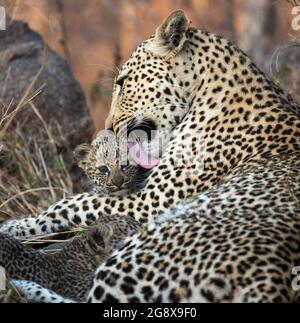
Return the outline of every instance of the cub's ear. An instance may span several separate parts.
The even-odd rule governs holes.
[[[84,165],[87,158],[92,149],[92,146],[88,144],[81,144],[75,149],[73,155],[74,153],[74,158],[78,165],[80,167]]]
[[[157,28],[154,40],[148,45],[148,49],[155,54],[169,58],[176,56],[183,48],[187,41],[186,32],[188,29],[191,22],[186,16],[183,10],[178,10],[171,13],[162,24]]]
[[[91,248],[95,251],[107,251],[109,252],[112,247],[112,240],[114,232],[112,227],[110,225],[104,224],[99,224],[101,225],[96,225],[89,228],[88,231],[88,241]]]

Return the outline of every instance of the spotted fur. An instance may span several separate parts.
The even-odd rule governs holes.
[[[0,232],[0,266],[5,267],[7,279],[15,280],[15,287],[19,287],[27,285],[22,283],[18,284],[16,280],[23,280],[32,281],[46,289],[52,290],[47,292],[45,298],[39,290],[34,294],[30,294],[34,289],[35,284],[29,284],[30,289],[28,290],[27,299],[31,301],[33,296],[39,296],[35,301],[40,302],[47,299],[52,302],[61,302],[61,298],[71,299],[74,301],[85,301],[92,284],[95,271],[100,264],[110,255],[112,251],[120,246],[128,235],[134,233],[140,229],[140,225],[133,218],[126,216],[112,216],[108,217],[103,217],[93,225],[89,227],[87,231],[73,238],[59,251],[41,251],[25,245],[13,238]],[[56,294],[61,296],[57,299],[53,296]]]
[[[123,136],[125,127],[161,130],[144,148],[153,156],[160,157],[160,164],[152,170],[142,191],[124,196],[102,198],[86,193],[60,201],[37,217],[7,222],[1,227],[1,231],[17,237],[53,232],[79,225],[88,225],[97,218],[113,214],[132,216],[141,223],[149,223],[142,232],[132,236],[98,268],[87,301],[92,302],[185,302],[189,301],[226,302],[290,302],[291,276],[293,267],[299,264],[300,240],[300,212],[299,208],[300,186],[300,108],[260,71],[242,51],[225,39],[204,31],[188,28],[187,20],[182,11],[175,11],[163,24],[154,35],[140,45],[123,67],[115,83],[112,106],[107,122],[107,128],[112,129],[117,136]],[[164,142],[165,150],[159,151],[159,142]],[[162,215],[161,221],[155,222]]]

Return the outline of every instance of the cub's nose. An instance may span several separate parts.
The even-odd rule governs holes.
[[[120,174],[115,174],[112,178],[112,180],[111,180],[114,185],[119,188],[121,188],[124,182],[124,177]]]

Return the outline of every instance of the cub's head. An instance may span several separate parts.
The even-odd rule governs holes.
[[[104,136],[97,136],[91,145],[87,144],[83,144],[77,147],[74,152],[74,156],[79,168],[81,168],[94,185],[93,189],[98,187],[101,191],[109,193],[125,190],[134,190],[139,177],[139,167],[126,159],[122,160],[119,148],[117,142],[110,137]]]
[[[104,258],[111,255],[112,251],[116,249],[121,246],[126,238],[137,232],[141,228],[141,224],[128,215],[119,216],[117,215],[111,215],[108,217],[102,217],[100,221],[98,221],[89,227],[85,236],[83,240],[85,245],[94,257],[98,258],[98,264],[104,261]]]
[[[190,22],[186,17],[183,11],[179,10],[172,13],[157,29],[155,35],[141,44],[122,68],[115,81],[111,111],[106,123],[106,128],[111,129],[119,136],[140,130],[144,135],[142,142],[143,148],[153,157],[157,158],[161,156],[160,141],[166,140],[171,131],[180,123],[189,110],[191,98],[190,92],[193,88],[193,74],[189,72],[193,66],[187,56],[187,50],[188,42],[187,33]]]

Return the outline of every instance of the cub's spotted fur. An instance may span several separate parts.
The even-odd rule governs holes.
[[[74,301],[85,301],[88,293],[92,285],[94,273],[97,267],[111,254],[113,250],[120,246],[128,235],[136,232],[140,227],[138,223],[133,219],[129,217],[109,216],[111,217],[104,217],[99,221],[93,225],[84,233],[71,239],[66,244],[62,250],[55,252],[50,252],[40,251],[24,245],[17,240],[0,232],[0,265],[6,269],[6,274],[9,279],[30,280],[34,281],[42,286],[49,289],[63,297],[68,298]],[[49,301],[55,301],[54,294],[52,293]],[[42,294],[38,293],[34,295],[42,297]],[[42,301],[41,297],[38,301]]]

